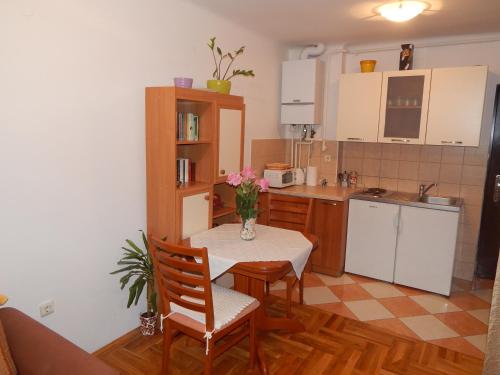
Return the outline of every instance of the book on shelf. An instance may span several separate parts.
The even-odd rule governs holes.
[[[193,113],[177,112],[176,137],[178,141],[199,141],[199,116]]]
[[[181,183],[194,182],[195,180],[195,163],[189,159],[185,158],[177,158],[176,163],[177,181]]]

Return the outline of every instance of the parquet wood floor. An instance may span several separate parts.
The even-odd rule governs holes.
[[[310,306],[294,305],[294,312],[299,320],[306,326],[306,332],[292,334],[281,332],[270,332],[262,334],[259,338],[259,345],[265,353],[269,374],[413,374],[417,375],[434,374],[482,374],[482,360],[425,342],[394,334],[381,328],[326,312]],[[160,374],[162,347],[162,338],[160,334],[150,337],[144,337],[136,330],[94,354],[124,374]],[[172,362],[172,374],[198,374],[202,372],[204,349],[201,344],[184,336],[178,336],[174,343],[171,356]],[[247,348],[248,342],[244,340],[215,361],[214,374],[247,374],[248,352]],[[284,312],[284,300],[271,296],[269,310],[272,315]]]

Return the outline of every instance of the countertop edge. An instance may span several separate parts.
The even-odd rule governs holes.
[[[463,205],[463,198],[458,198],[457,204],[452,206],[424,203],[422,202],[393,199],[389,197],[374,198],[374,197],[353,194],[348,199],[354,199],[368,201],[408,206],[430,209],[452,212],[460,212]]]

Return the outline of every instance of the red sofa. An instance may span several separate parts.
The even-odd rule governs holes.
[[[19,375],[102,375],[118,375],[118,371],[110,367],[99,359],[91,355],[56,333],[18,310],[11,308],[0,308],[0,317],[11,353]]]

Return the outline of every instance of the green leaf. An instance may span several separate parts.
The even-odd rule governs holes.
[[[153,310],[154,313],[158,312],[157,311],[157,293],[154,291],[153,291],[150,298],[151,303]]]
[[[216,49],[218,54],[220,55],[218,56],[222,56],[222,49],[221,51],[220,47],[217,47]]]
[[[129,289],[129,298],[127,304],[127,308],[130,308],[135,298],[136,292],[136,284],[134,283]]]
[[[136,285],[137,290],[134,304],[137,305],[139,299],[143,291],[146,281],[144,278],[138,278],[135,283],[137,286]]]
[[[109,274],[115,274],[130,270],[136,269],[136,266],[132,265],[125,267],[115,271],[114,271]]]
[[[213,37],[209,39],[209,43],[208,44],[209,48],[213,50],[215,45],[215,41],[216,39],[217,38]]]
[[[144,245],[145,250],[147,251],[149,250],[149,246],[147,238],[144,232],[145,231],[140,230],[141,234],[142,234],[142,238]]]
[[[138,253],[142,255],[144,254],[143,250],[138,247],[132,240],[126,239],[126,242]]]

